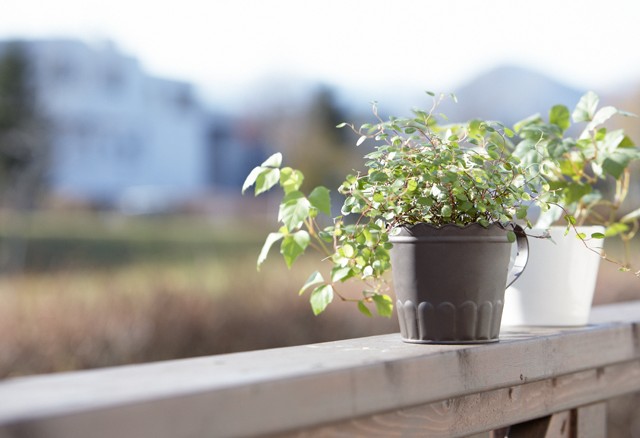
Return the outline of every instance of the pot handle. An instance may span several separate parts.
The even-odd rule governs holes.
[[[514,224],[513,226],[513,230],[516,236],[516,242],[517,250],[515,259],[509,273],[510,281],[508,281],[506,288],[507,287],[511,286],[520,276],[524,270],[527,264],[529,255],[529,249],[528,240],[525,231],[520,225]]]

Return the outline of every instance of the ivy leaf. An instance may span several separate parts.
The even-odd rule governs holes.
[[[634,149],[626,148],[618,148],[612,153],[608,155],[603,162],[602,165],[603,170],[608,174],[612,176],[616,179],[619,179],[622,174],[631,161],[637,159],[636,154],[638,153]]]
[[[299,189],[304,179],[304,176],[301,171],[288,167],[284,167],[280,172],[280,184],[286,194]]]
[[[393,312],[393,303],[391,299],[388,295],[377,294],[372,296],[372,298],[376,306],[376,309],[379,315],[385,317],[391,317]]]
[[[358,306],[358,310],[366,316],[368,317],[372,317],[373,316],[370,310],[369,309],[362,300],[359,300],[357,306]]]
[[[334,291],[332,285],[323,285],[314,289],[310,297],[310,302],[314,315],[318,315],[324,311],[334,298]]]
[[[257,269],[259,270],[260,266],[266,259],[269,251],[272,245],[284,237],[283,233],[275,232],[274,233],[270,233],[267,237],[265,242],[259,254],[257,262]]]
[[[312,206],[324,213],[328,216],[331,216],[331,209],[330,190],[323,186],[318,186],[311,192],[308,199]]]
[[[621,223],[615,223],[609,226],[608,226],[604,233],[606,237],[612,237],[620,234],[627,231],[629,227],[625,224]]]
[[[353,272],[349,266],[343,267],[337,266],[332,269],[331,276],[331,281],[336,282],[340,281],[343,282],[349,278],[353,277]]]
[[[245,180],[242,187],[242,194],[251,186],[254,184],[258,176],[263,170],[263,168],[258,166],[258,167],[253,168]]]
[[[296,232],[285,236],[281,246],[281,253],[283,256],[288,267],[290,269],[293,263],[305,250],[309,244],[311,238],[306,230],[300,230]]]
[[[576,123],[587,121],[591,121],[593,118],[599,102],[599,98],[593,91],[589,91],[584,95],[581,98],[572,114],[573,121]]]
[[[556,105],[551,108],[549,115],[549,122],[559,127],[563,132],[570,127],[570,115],[569,110],[566,106],[562,105]]]
[[[317,271],[313,272],[299,291],[299,295],[302,295],[309,287],[322,283],[324,283],[324,279],[322,275]]]
[[[281,166],[282,160],[282,155],[279,151],[265,160],[261,165],[261,167],[265,167],[278,168]]]
[[[280,178],[280,170],[276,168],[262,168],[262,170],[257,176],[255,183],[255,194],[256,196],[268,190],[278,183]]]
[[[620,161],[613,158],[606,158],[602,165],[602,169],[607,173],[616,179],[619,179],[623,172],[626,166],[625,163]]]
[[[587,130],[591,131],[606,121],[618,112],[617,108],[610,106],[606,106],[597,111],[593,117],[591,121],[587,126]]]
[[[289,231],[299,228],[305,219],[309,216],[310,210],[310,202],[300,191],[293,191],[285,195],[282,202],[279,207],[278,220],[283,222]]]
[[[581,200],[585,196],[589,194],[593,191],[593,187],[588,184],[583,184],[575,182],[572,182],[567,184],[563,183],[559,187],[562,191],[562,195],[566,204],[572,204]],[[552,188],[555,188],[555,184],[552,184]]]
[[[527,216],[528,211],[528,207],[527,205],[523,205],[519,207],[518,207],[516,211],[516,217],[519,219],[525,219]]]

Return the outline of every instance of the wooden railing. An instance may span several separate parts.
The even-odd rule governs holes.
[[[501,428],[492,434],[504,436],[509,425],[509,436],[560,436],[605,437],[606,399],[640,390],[640,301],[594,308],[591,325],[579,328],[504,328],[499,343],[467,346],[417,345],[402,343],[398,335],[386,335],[319,344],[77,372],[11,379],[0,382],[0,437],[110,437],[216,437],[270,435],[305,436],[409,436],[448,437],[474,435]]]

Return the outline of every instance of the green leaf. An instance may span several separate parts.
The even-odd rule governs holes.
[[[616,158],[606,158],[602,164],[602,168],[604,172],[616,179],[619,179],[623,173],[625,169],[626,165],[625,163],[615,159]]]
[[[293,191],[285,195],[279,209],[278,218],[290,231],[299,228],[305,220],[309,217],[310,209],[310,203],[306,197],[299,191]]]
[[[320,211],[328,216],[331,216],[331,209],[330,190],[323,186],[318,186],[311,192],[308,199],[311,205]]]
[[[561,194],[564,199],[564,203],[568,205],[579,201],[585,196],[589,194],[593,191],[593,186],[589,184],[584,184],[573,182],[566,184],[563,182],[557,186],[554,184],[552,184],[552,188],[556,189],[557,188],[561,188]]]
[[[261,165],[261,167],[267,167],[278,168],[281,166],[282,160],[282,155],[279,151],[265,160]]]
[[[244,182],[242,188],[242,194],[252,185],[254,184],[259,174],[263,171],[263,167],[254,167],[247,177]]]
[[[349,278],[353,277],[353,273],[350,267],[343,267],[337,266],[332,269],[331,276],[331,281],[336,282],[340,281],[343,282]]]
[[[604,233],[606,237],[612,237],[620,234],[627,231],[629,227],[625,224],[621,223],[614,223],[606,228],[605,233]]]
[[[344,256],[348,258],[352,258],[355,254],[355,250],[353,246],[347,243],[340,247],[341,252]]]
[[[359,302],[358,300],[358,310],[366,316],[368,317],[372,317],[372,313],[363,301],[364,300],[360,300]]]
[[[379,315],[385,317],[391,317],[393,312],[393,303],[391,299],[388,295],[376,294],[372,296],[372,298],[376,306],[376,309]]]
[[[302,287],[299,291],[299,295],[301,295],[310,287],[316,285],[320,283],[324,283],[324,279],[322,275],[317,271],[315,271],[315,272],[311,274]]]
[[[304,176],[301,171],[287,167],[280,170],[280,184],[286,194],[299,189],[304,179]]]
[[[516,241],[517,239],[516,235],[514,231],[508,231],[507,234],[507,238],[508,242],[512,243]]]
[[[274,233],[270,233],[267,237],[258,257],[257,264],[257,268],[259,271],[260,266],[266,259],[269,251],[272,245],[284,237],[283,233],[276,232]]]
[[[528,206],[525,205],[519,206],[516,211],[516,217],[519,219],[525,219],[527,216],[528,210]]]
[[[347,124],[346,122],[345,122],[343,122],[341,123],[337,125],[336,124],[336,128],[342,128],[348,125]]]
[[[322,285],[313,290],[310,297],[310,302],[314,315],[318,315],[323,312],[333,299],[334,295],[334,291],[332,285]]]
[[[551,108],[549,115],[549,122],[559,127],[563,132],[570,127],[570,114],[569,110],[566,106],[562,105],[556,105]]]
[[[588,124],[586,129],[590,131],[594,129],[606,121],[618,112],[617,108],[610,106],[606,106],[597,111],[590,123]]]
[[[368,176],[369,180],[369,181],[374,182],[383,183],[389,180],[386,174],[382,172],[378,171],[374,171]]]
[[[599,102],[599,98],[592,90],[583,95],[577,105],[572,114],[573,121],[576,123],[587,121],[591,121],[593,118]]]
[[[598,239],[604,239],[606,237],[605,234],[597,232],[598,233],[593,233],[591,234],[591,238]]]
[[[257,176],[255,184],[255,194],[256,196],[268,190],[278,183],[280,178],[280,170],[276,168],[263,168],[261,172]]]
[[[310,242],[310,237],[307,231],[303,230],[300,230],[292,234],[285,236],[281,246],[281,253],[283,256],[288,267],[290,268],[295,260],[302,254],[303,254]]]

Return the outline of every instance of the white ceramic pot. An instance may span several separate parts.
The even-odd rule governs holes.
[[[547,239],[529,238],[529,259],[525,270],[518,280],[506,291],[502,322],[503,326],[523,325],[546,326],[582,326],[588,323],[599,265],[601,259],[599,255],[588,249],[572,230],[564,237],[566,227],[557,226],[549,230],[553,241]],[[597,226],[578,227],[578,232],[583,233],[590,237],[592,233],[604,232],[604,228]],[[526,233],[530,235],[542,235],[545,231],[533,229]],[[602,240],[591,240],[592,247],[601,247]]]

